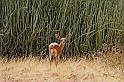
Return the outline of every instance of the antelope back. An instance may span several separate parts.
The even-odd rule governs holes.
[[[52,54],[60,54],[61,53],[61,49],[59,45],[60,44],[55,43],[51,43],[49,46],[49,52]]]

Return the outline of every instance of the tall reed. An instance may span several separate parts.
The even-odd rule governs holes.
[[[55,38],[54,34],[54,30],[60,30],[61,34],[61,35],[65,36],[66,33],[69,32],[73,35],[72,36],[70,43],[66,45],[65,51],[66,55],[67,53],[71,54],[71,56],[77,55],[78,53],[90,51],[96,51],[100,49],[104,40],[105,42],[109,43],[113,43],[118,42],[121,44],[124,44],[124,1],[122,0],[1,0],[0,3],[0,10],[1,8],[0,17],[0,51],[2,55],[1,56],[5,55],[9,57],[13,57],[22,56],[22,54],[26,56],[30,53],[37,54],[41,54],[39,55],[43,56],[47,55],[48,49],[47,50],[48,46],[51,42],[57,41]]]

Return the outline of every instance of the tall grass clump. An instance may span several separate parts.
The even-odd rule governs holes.
[[[73,35],[72,36],[70,43],[66,45],[65,52],[67,54],[71,54],[71,56],[73,56],[80,53],[90,51],[96,51],[100,50],[101,47],[103,42],[110,43],[108,44],[116,43],[116,42],[122,45],[124,44],[124,0],[1,0],[0,3],[0,10],[1,8],[0,17],[0,55],[10,57],[8,58],[15,57],[28,56],[29,53],[38,54],[42,56],[48,55],[47,54],[48,50],[47,49],[49,44],[52,42],[56,41],[55,37],[54,36],[54,30],[60,30],[61,35],[65,36],[66,33],[69,32]]]

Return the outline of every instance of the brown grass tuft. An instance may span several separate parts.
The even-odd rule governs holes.
[[[15,60],[5,63],[5,59],[1,59],[0,64],[0,82],[123,82],[123,77],[121,73],[123,71],[119,69],[114,67],[114,68],[110,65],[103,61],[102,58],[97,58],[91,61],[83,59],[83,58],[78,61],[71,60],[71,59],[66,61],[59,64],[57,68],[56,67],[54,63],[52,63],[51,71],[49,65],[49,61],[45,60],[38,61],[37,59],[33,58],[28,58],[28,59],[21,61],[13,61]]]

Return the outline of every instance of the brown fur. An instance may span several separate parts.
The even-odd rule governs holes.
[[[49,55],[50,63],[51,65],[52,56],[56,57],[55,58],[56,67],[57,65],[58,64],[60,60],[60,56],[64,47],[64,45],[63,44],[53,45],[55,44],[49,46]]]
[[[56,38],[60,40],[60,44],[55,43],[51,43],[49,46],[49,54],[50,66],[51,68],[51,64],[52,56],[56,57],[55,58],[55,63],[57,67],[57,63],[58,64],[60,60],[60,56],[64,47],[67,40],[69,40],[70,36],[71,35],[67,35],[65,38],[61,38],[59,35],[59,33],[55,34]]]

